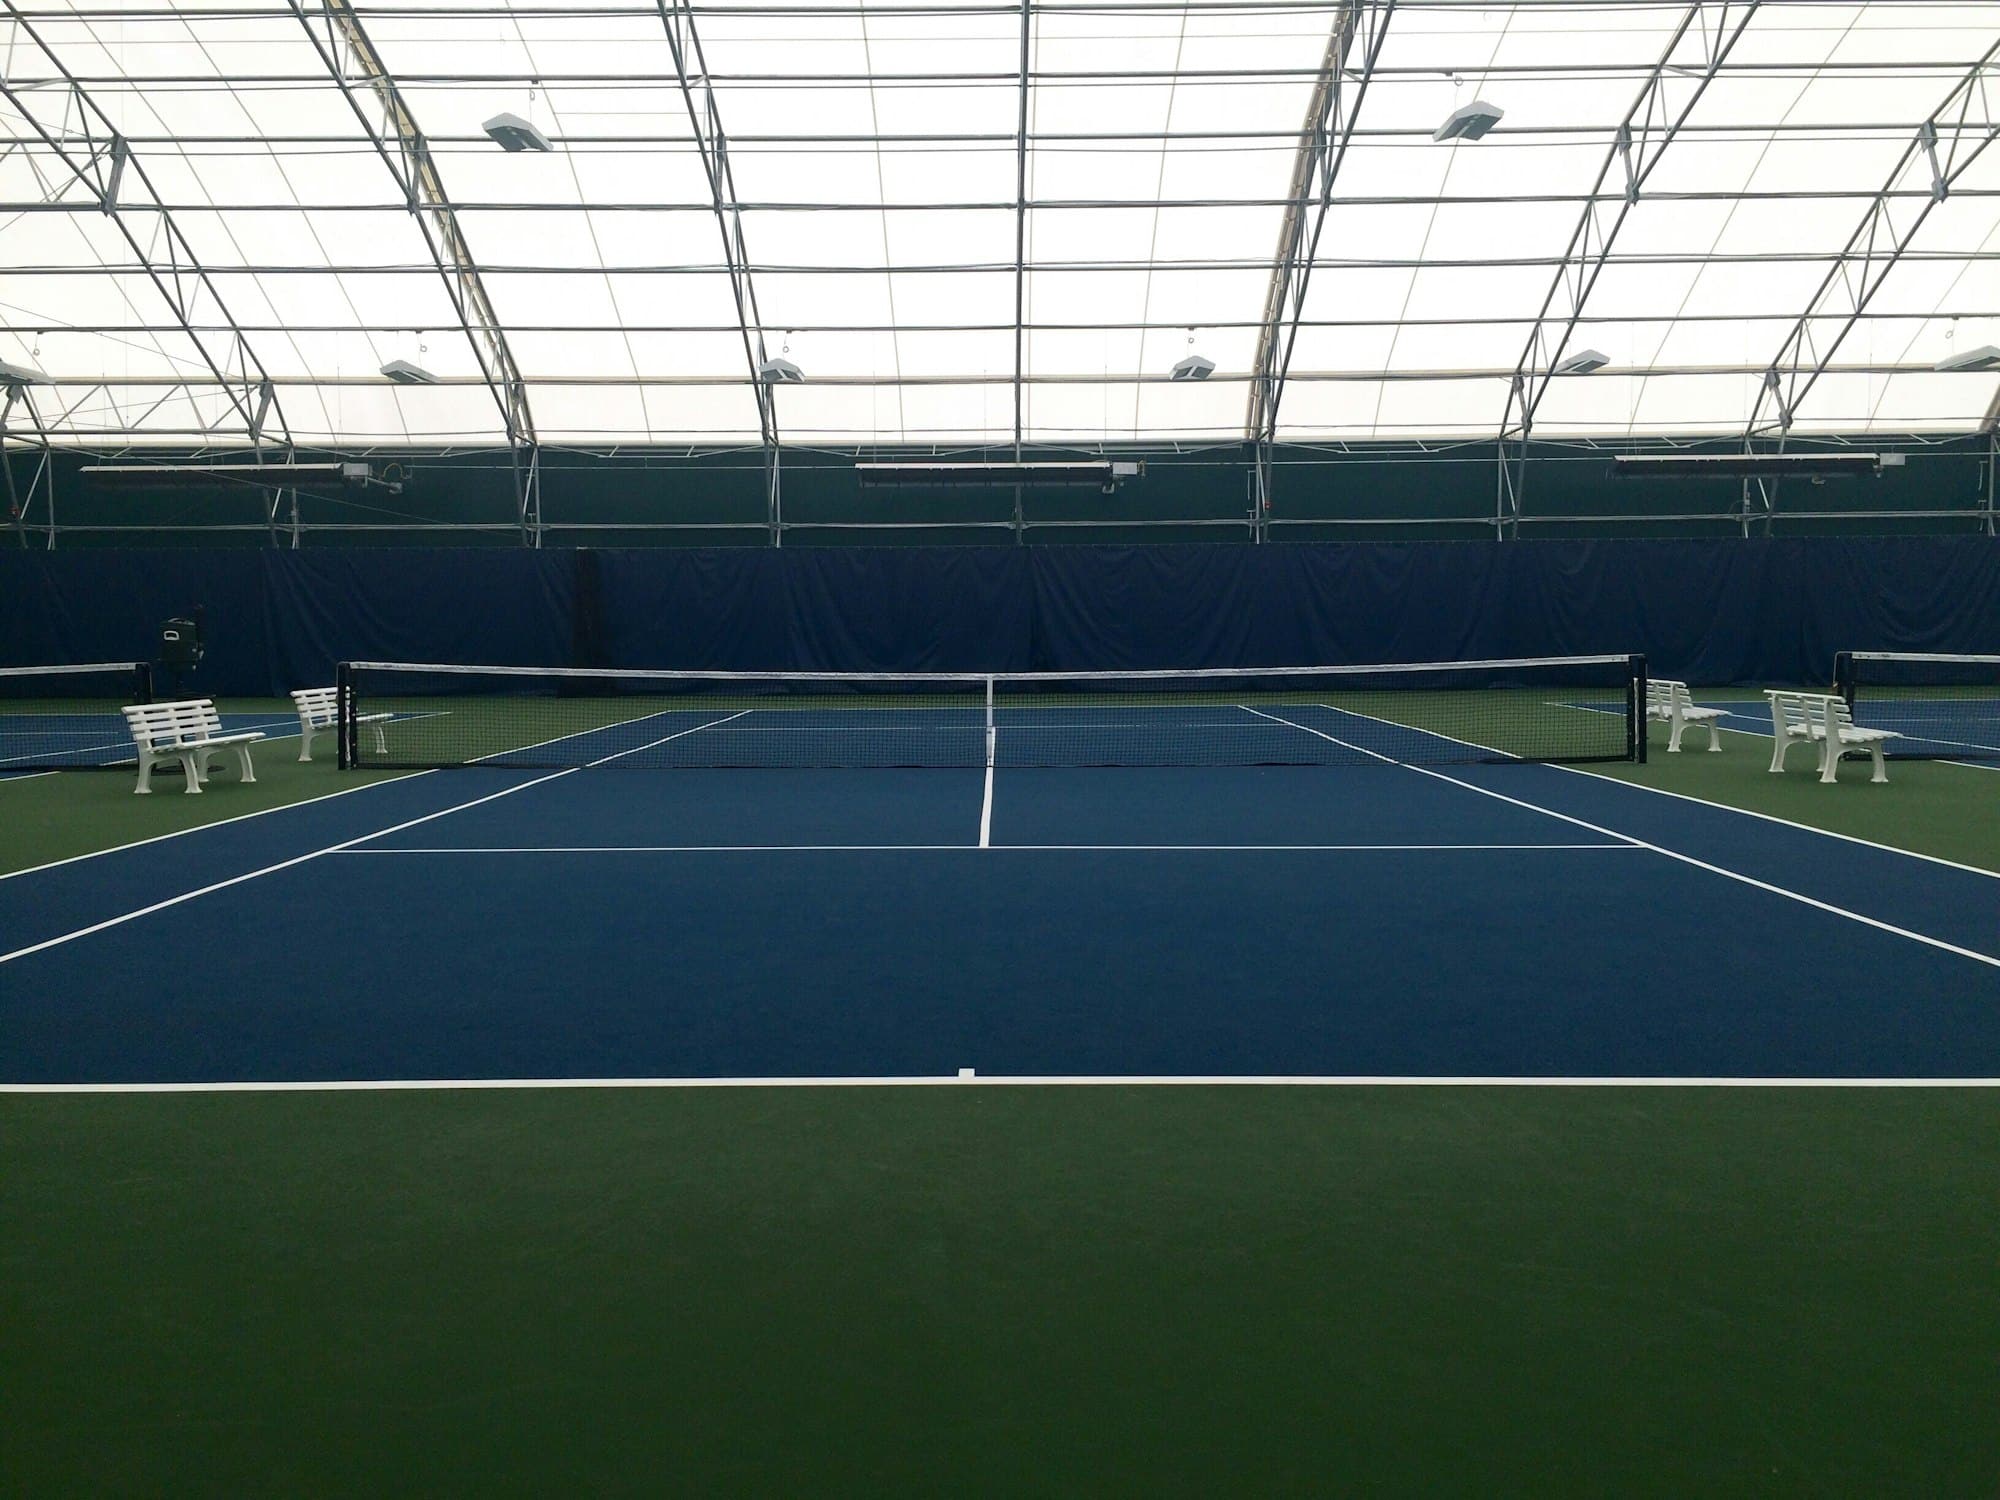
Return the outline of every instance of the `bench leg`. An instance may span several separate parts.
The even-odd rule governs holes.
[[[1839,763],[1843,752],[1838,743],[1828,742],[1822,757],[1820,780],[1822,784],[1831,784],[1836,782]]]
[[[138,776],[135,794],[151,794],[150,778],[154,763],[150,753],[141,751],[138,761]]]
[[[1722,748],[1719,737],[1719,722],[1714,720],[1707,720],[1704,725],[1708,736],[1707,751],[1719,753]]]
[[[311,750],[315,727],[309,724],[302,723],[301,732],[301,751],[298,758],[300,762],[310,762],[312,758]]]
[[[375,748],[377,753],[386,756],[386,742],[383,726],[380,722],[372,726]]]
[[[1877,742],[1871,746],[1873,763],[1873,773],[1870,781],[1877,784],[1886,784],[1887,780],[1883,748],[1881,743]]]
[[[240,764],[240,781],[245,784],[254,784],[255,779],[249,744],[236,747],[236,751]]]
[[[1792,740],[1779,728],[1774,737],[1773,752],[1768,770],[1773,773],[1779,773],[1784,770],[1786,753]]]
[[[1685,726],[1683,720],[1676,716],[1670,719],[1670,732],[1668,748],[1669,753],[1679,753],[1681,749],[1681,742]]]
[[[205,773],[204,758],[199,751],[190,751],[181,753],[180,760],[183,767],[186,781],[185,792],[189,794],[199,794],[203,791],[202,783]]]

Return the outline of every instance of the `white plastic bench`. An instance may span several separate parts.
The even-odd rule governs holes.
[[[198,699],[129,706],[122,709],[138,751],[137,794],[150,793],[150,775],[155,765],[177,763],[184,769],[187,793],[200,793],[214,757],[232,749],[238,757],[242,782],[255,783],[249,745],[265,736],[259,731],[224,733],[212,700]]]
[[[300,762],[308,762],[312,760],[311,748],[314,734],[336,731],[338,710],[337,689],[333,687],[294,690],[291,695],[299,716],[301,745]],[[372,726],[376,752],[387,754],[381,724],[393,718],[391,712],[361,715],[356,722]]]
[[[1872,783],[1887,783],[1883,749],[1885,742],[1902,737],[1894,731],[1859,727],[1854,724],[1850,707],[1843,697],[1834,695],[1826,699],[1823,710],[1823,742],[1820,778],[1823,784],[1836,782],[1838,764],[1842,756],[1864,754],[1872,755],[1873,766]]]
[[[1784,771],[1787,755],[1792,746],[1800,743],[1817,747],[1824,738],[1824,703],[1830,695],[1786,690],[1768,690],[1764,691],[1772,715],[1773,752],[1769,769],[1773,773]]]
[[[1669,752],[1679,753],[1684,730],[1690,727],[1701,727],[1707,735],[1707,750],[1718,753],[1721,749],[1718,721],[1726,716],[1727,710],[1694,706],[1687,683],[1670,679],[1648,678],[1646,712],[1649,720],[1670,725]]]

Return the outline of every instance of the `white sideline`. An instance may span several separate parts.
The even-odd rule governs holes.
[[[1247,710],[1369,756],[1509,804],[1645,848],[1673,860],[1846,919],[1999,969],[2000,958],[1902,927],[1821,900],[1573,816],[1467,782],[1431,768],[1399,762],[1310,727],[1254,709]],[[1319,705],[1337,711],[1332,705]]]
[[[2000,1078],[1681,1076],[1455,1075],[996,1075],[965,1070],[955,1075],[521,1078],[220,1081],[208,1082],[0,1083],[0,1095],[296,1093],[649,1089],[727,1090],[752,1088],[1107,1087],[1638,1089],[1770,1090],[1881,1089],[2000,1089]]]
[[[1571,774],[1586,775],[1607,783],[1693,803],[1699,806],[1732,813],[1851,843],[1886,853],[1908,857],[1991,879],[2000,879],[2000,871],[1990,870],[1915,850],[1892,846],[1843,832],[1798,822],[1774,814],[1707,799],[1574,766],[1556,764],[1554,768]]]
[[[434,773],[427,771],[383,773],[381,779],[358,784],[295,802],[283,803],[101,849],[94,850],[14,871],[0,872],[0,881],[38,873],[73,863],[105,856],[279,812],[319,805],[335,798]]]
[[[588,766],[566,768],[380,829],[182,893],[147,906],[0,955],[0,964],[38,953],[172,907],[201,896],[306,863],[324,855],[343,852],[368,841],[420,825],[607,762],[723,722],[740,714],[698,726],[592,761]]]

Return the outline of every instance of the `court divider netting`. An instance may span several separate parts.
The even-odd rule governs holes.
[[[0,667],[0,772],[101,768],[133,764],[135,751],[121,708],[152,701],[151,669],[145,662]]]
[[[1893,730],[1899,737],[1883,744],[1886,756],[1910,759],[2000,760],[2000,654],[1952,654],[1856,651],[1837,654],[1835,685],[1862,727]]]

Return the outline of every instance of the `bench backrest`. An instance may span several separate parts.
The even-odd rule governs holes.
[[[1683,714],[1694,707],[1688,685],[1681,681],[1648,677],[1647,681],[1648,697],[1647,706],[1649,715],[1670,718],[1677,714]]]
[[[211,738],[221,733],[220,718],[211,699],[198,699],[163,702],[125,707],[122,711],[137,744],[149,749]]]
[[[1827,695],[1767,689],[1765,694],[1770,704],[1774,734],[1800,736],[1809,735],[1820,722],[1823,711],[1819,705]]]
[[[291,694],[302,720],[315,727],[324,727],[334,724],[338,709],[337,688],[331,687],[299,690],[295,690]]]
[[[1827,698],[1823,706],[1824,722],[1829,733],[1836,736],[1842,731],[1855,728],[1850,707],[1844,698],[1836,695]]]

